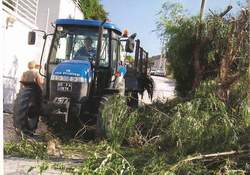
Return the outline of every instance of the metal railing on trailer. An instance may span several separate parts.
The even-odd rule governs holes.
[[[137,72],[143,74],[147,74],[148,64],[148,52],[145,51],[140,45],[140,40],[138,40],[140,39],[136,40],[136,45],[135,56],[134,67]]]

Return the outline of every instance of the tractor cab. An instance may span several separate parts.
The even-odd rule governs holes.
[[[60,80],[66,76],[77,77],[71,79],[74,81],[80,80],[88,84],[88,86],[85,90],[84,96],[93,95],[98,95],[103,94],[106,89],[116,88],[111,85],[115,78],[115,74],[119,65],[120,55],[119,51],[120,45],[119,39],[121,32],[114,24],[106,22],[101,26],[101,21],[89,20],[61,19],[56,20],[56,28],[52,42],[47,65],[46,66],[47,83],[51,83],[50,88],[47,89],[50,96],[54,96],[52,94],[51,88],[53,81]],[[103,27],[102,32],[102,36],[100,36],[100,27]],[[82,67],[78,69],[75,67]]]

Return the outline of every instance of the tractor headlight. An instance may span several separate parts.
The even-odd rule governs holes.
[[[51,78],[51,80],[60,81],[74,82],[78,82],[82,83],[87,82],[87,79],[82,77],[74,77],[66,76],[56,75],[52,75]]]

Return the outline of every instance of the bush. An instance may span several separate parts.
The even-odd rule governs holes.
[[[194,72],[192,62],[192,52],[190,52],[193,48],[195,40],[194,35],[193,35],[195,31],[195,24],[196,20],[194,18],[192,19],[183,19],[180,23],[176,24],[180,26],[176,27],[178,26],[172,26],[171,32],[171,38],[169,39],[168,46],[168,55],[172,72],[173,72],[173,76],[176,81],[176,87],[177,95],[182,96],[182,97],[187,96],[192,89],[192,85],[194,78]]]
[[[131,143],[135,145],[147,145],[151,143],[156,147],[164,148],[166,150],[179,150],[175,153],[181,156],[198,152],[207,153],[205,152],[223,151],[236,148],[238,143],[246,132],[248,125],[246,121],[249,117],[247,110],[246,100],[238,93],[238,98],[231,96],[238,101],[231,101],[231,105],[225,103],[218,98],[215,93],[218,86],[214,80],[210,80],[202,83],[200,87],[196,91],[192,99],[186,100],[178,98],[165,102],[155,101],[152,105],[142,106],[137,110],[138,116],[134,131],[134,135],[130,139]]]
[[[131,109],[127,106],[126,102],[126,98],[121,96],[113,96],[109,98],[102,111],[102,115],[103,121],[106,131],[106,135],[109,141],[114,145],[119,146],[124,140],[132,131],[134,127],[136,120],[137,120],[136,113],[131,111]]]
[[[179,150],[184,154],[193,153],[196,151],[201,152],[208,152],[221,151],[233,148],[236,144],[239,138],[239,132],[242,127],[236,119],[232,116],[227,107],[213,92],[216,87],[215,81],[209,81],[202,84],[198,90],[197,90],[193,99],[189,101],[182,103],[178,104],[173,110],[173,119],[171,123],[167,129],[166,133],[168,133],[167,137],[175,143]]]

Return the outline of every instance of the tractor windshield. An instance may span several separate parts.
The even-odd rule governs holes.
[[[50,57],[50,63],[53,64],[57,64],[65,60],[91,60],[95,59],[96,55],[98,38],[98,28],[84,28],[68,27],[64,27],[58,26],[57,29],[54,40]]]

